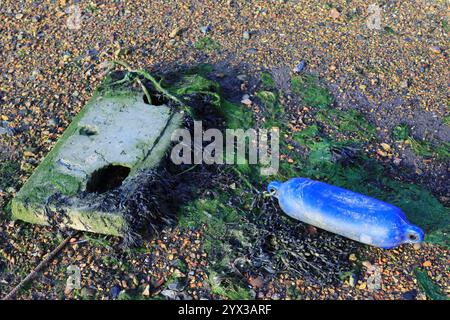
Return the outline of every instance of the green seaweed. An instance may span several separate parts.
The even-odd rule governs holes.
[[[443,141],[439,141],[434,145],[427,141],[423,140],[419,140],[413,137],[410,132],[409,126],[405,124],[400,124],[393,128],[392,135],[395,141],[406,141],[410,146],[412,151],[417,155],[423,157],[435,157],[439,161],[445,161],[450,159],[450,143]]]
[[[422,157],[432,157],[434,153],[433,154],[433,149],[430,143],[427,142],[422,140],[418,140],[413,137],[409,136],[408,140],[412,150],[414,151],[414,153]]]
[[[182,96],[188,94],[204,93],[208,94],[217,93],[219,89],[219,84],[205,77],[198,74],[194,74],[190,75],[186,75],[182,77],[182,79],[175,84],[169,89],[179,96]]]
[[[439,161],[445,161],[450,159],[450,143],[446,142],[441,142],[436,146],[427,141],[422,140],[418,140],[411,136],[409,136],[407,140],[411,148],[416,155],[423,157],[435,157]]]
[[[333,101],[332,96],[328,90],[320,85],[318,79],[311,75],[307,74],[302,76],[296,76],[291,79],[291,89],[293,93],[298,95],[303,101],[306,105],[311,107],[318,108],[325,108],[330,107]]]
[[[182,72],[182,75],[199,75],[203,77],[207,78],[209,74],[210,74],[214,71],[214,67],[212,64],[208,63],[201,63],[201,64],[194,66]]]
[[[448,142],[442,141],[441,143],[434,148],[434,150],[437,160],[442,161],[446,161],[450,159],[450,143]]]
[[[186,228],[199,228],[204,227],[205,238],[203,244],[203,248],[208,255],[211,266],[208,271],[209,279],[214,278],[213,274],[220,273],[225,273],[229,272],[232,260],[233,253],[231,249],[230,241],[233,237],[233,229],[243,223],[244,213],[229,205],[231,195],[227,193],[222,192],[214,199],[209,200],[205,199],[198,199],[189,203],[180,210],[179,226]],[[221,292],[216,291],[216,294],[227,296],[226,292],[235,292],[231,289]],[[235,284],[230,284],[231,288],[235,288]]]
[[[311,142],[311,140],[318,136],[320,131],[319,130],[318,126],[315,124],[313,124],[298,132],[294,133],[293,138],[295,140],[301,144],[306,146],[310,146]]]
[[[95,247],[110,249],[112,248],[108,236],[104,235],[99,235],[86,233],[85,232],[84,237],[89,243]]]
[[[351,133],[359,134],[359,137],[374,137],[376,131],[374,127],[366,120],[362,113],[354,109],[350,109],[345,112],[342,112],[338,117],[338,128],[340,132]]]
[[[448,297],[442,293],[441,289],[433,282],[425,271],[419,268],[415,268],[415,276],[418,282],[418,283],[424,292],[427,297],[432,300],[449,300],[449,297]]]
[[[167,89],[182,100],[184,100],[186,105],[189,105],[189,96],[198,94],[211,97],[211,102],[216,108],[218,114],[224,118],[228,128],[233,129],[242,129],[251,128],[253,124],[253,116],[251,111],[222,97],[220,86],[218,83],[207,78],[203,75],[188,72],[175,83],[167,86]],[[189,113],[195,117],[196,113],[195,109],[190,109]],[[203,68],[202,73],[210,72],[210,68]]]
[[[233,283],[228,284],[224,285],[222,280],[221,282],[219,276],[214,271],[210,271],[208,277],[211,288],[212,293],[219,296],[226,297],[231,300],[249,300],[253,298],[248,288],[245,288],[237,284]]]
[[[238,212],[234,209],[222,203],[227,201],[228,194],[223,194],[217,199],[210,200],[200,199],[190,203],[183,208],[183,214],[180,218],[179,223],[180,226],[189,227],[200,227],[203,223],[213,228],[208,230],[213,238],[221,237],[225,233],[227,223],[238,223],[242,217],[242,213]]]
[[[385,32],[390,35],[395,35],[396,33],[396,32],[393,28],[389,26],[385,26],[384,29]]]
[[[283,121],[279,121],[284,117],[285,113],[284,106],[279,103],[279,95],[271,91],[263,90],[265,91],[259,91],[256,95],[260,100],[264,107],[264,111],[265,120],[264,127],[268,128],[277,127],[283,127],[285,126]]]
[[[392,135],[395,141],[402,141],[407,140],[410,134],[408,125],[404,124],[400,124],[393,128]]]
[[[450,27],[448,21],[445,19],[444,18],[441,22],[441,26],[443,30],[447,33],[449,33],[450,31]]]
[[[219,43],[210,37],[208,36],[207,36],[200,39],[196,42],[194,44],[194,48],[198,50],[201,50],[209,52],[212,51],[219,49],[221,47]]]
[[[341,133],[353,136],[354,140],[359,141],[366,141],[374,138],[376,131],[375,127],[368,122],[365,118],[363,114],[357,110],[351,109],[345,111],[326,107],[320,110],[316,115],[317,119],[323,123],[329,126],[338,132]]]
[[[262,72],[260,75],[262,86],[263,88],[267,90],[271,90],[276,88],[276,84],[275,81],[272,76],[269,72]]]

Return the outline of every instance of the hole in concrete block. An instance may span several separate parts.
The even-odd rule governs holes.
[[[118,165],[109,165],[95,171],[91,176],[87,184],[86,189],[87,192],[103,193],[121,186],[122,182],[126,179],[130,172],[130,168],[124,166]]]

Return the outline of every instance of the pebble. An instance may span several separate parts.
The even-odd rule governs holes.
[[[271,298],[273,300],[280,300],[280,295],[277,293],[276,293],[272,295]]]
[[[381,156],[382,157],[386,157],[388,156],[387,152],[384,151],[380,149],[377,149],[377,154]]]
[[[338,19],[339,18],[341,14],[340,13],[336,8],[332,8],[329,13],[329,16],[334,19]]]
[[[349,255],[349,260],[353,262],[357,261],[357,258],[355,254],[353,253]]]
[[[206,26],[204,26],[200,27],[200,31],[204,34],[206,34],[211,31],[211,27],[208,25]]]
[[[110,290],[110,294],[113,299],[116,299],[119,295],[121,291],[121,288],[117,286],[113,286]]]
[[[177,27],[175,28],[170,32],[169,36],[170,38],[174,38],[180,34],[181,30],[181,28]]]
[[[353,287],[356,285],[357,279],[355,274],[351,274],[349,277],[349,284],[352,288]]]
[[[146,285],[142,293],[142,295],[146,297],[150,296],[150,285]]]
[[[421,264],[425,267],[431,267],[432,265],[431,261],[429,260],[426,261],[422,263],[424,264]]]
[[[34,153],[29,151],[25,151],[23,155],[25,156],[23,157],[35,157],[35,154]]]
[[[7,193],[12,194],[16,193],[16,189],[13,187],[7,187],[6,190]]]
[[[409,87],[409,83],[408,80],[404,80],[400,82],[400,87],[404,89]]]
[[[170,299],[174,300],[176,297],[177,296],[177,292],[173,290],[170,290],[166,289],[161,292],[161,296],[162,295]]]
[[[429,48],[432,53],[439,54],[442,52],[441,48],[437,46],[432,46]]]
[[[388,152],[391,151],[391,148],[389,144],[385,143],[380,143],[380,145],[384,150]]]
[[[305,60],[301,60],[300,63],[299,63],[294,67],[293,72],[297,73],[301,73],[305,68],[306,66],[306,62]]]
[[[0,126],[0,135],[13,135],[13,131],[11,129]]]
[[[175,282],[171,283],[168,285],[168,289],[173,290],[178,290],[179,284],[176,280]]]
[[[317,235],[318,233],[318,232],[317,228],[311,225],[307,225],[306,228],[306,232],[311,235]],[[290,160],[292,159],[288,159],[288,163],[289,161]]]
[[[244,94],[241,99],[241,103],[245,104],[246,105],[251,105],[252,103],[251,99],[250,101],[250,96],[248,94]]]
[[[68,296],[72,293],[73,289],[71,286],[67,286],[67,284],[64,290],[64,295],[67,296]]]
[[[248,31],[244,31],[243,34],[243,39],[245,40],[249,40],[251,35],[250,36],[250,32]]]

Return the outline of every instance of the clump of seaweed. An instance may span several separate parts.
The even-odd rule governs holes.
[[[177,188],[176,180],[166,170],[147,170],[141,172],[121,187],[107,194],[102,200],[99,205],[100,210],[108,211],[108,207],[118,208],[123,215],[126,223],[122,231],[124,235],[124,239],[123,243],[125,247],[141,245],[142,235],[155,235],[165,226],[174,225],[179,204],[185,198],[182,193],[176,192]]]
[[[415,276],[417,280],[419,285],[422,289],[428,298],[432,300],[450,300],[450,298],[444,294],[441,290],[438,285],[437,285],[432,281],[427,273],[427,272],[420,268],[417,268],[413,271],[415,272]]]

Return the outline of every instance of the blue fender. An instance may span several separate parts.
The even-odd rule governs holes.
[[[282,183],[275,180],[268,185],[268,191],[276,197],[282,210],[291,217],[306,223],[351,239],[363,243],[386,249],[390,249],[405,243],[419,243],[423,241],[424,233],[420,228],[410,223],[403,212],[397,207],[374,198],[321,182],[305,178],[294,178]]]

